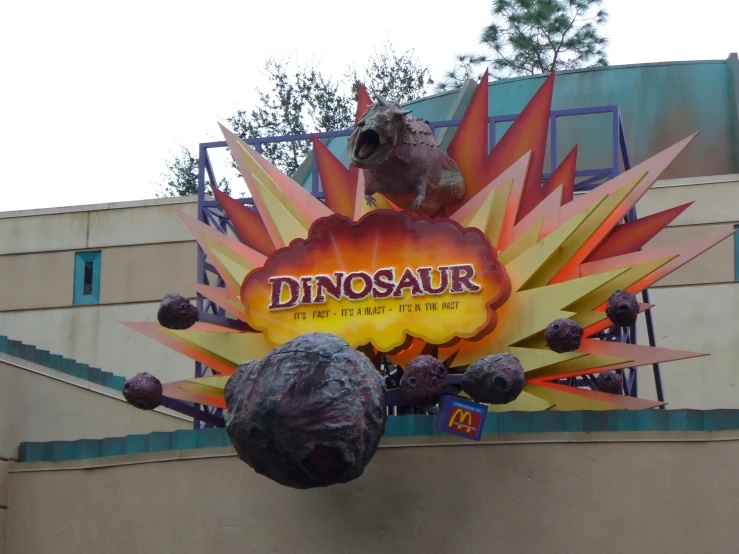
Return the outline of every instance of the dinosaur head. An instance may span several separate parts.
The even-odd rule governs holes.
[[[401,109],[397,103],[378,98],[376,102],[371,105],[359,121],[349,140],[348,146],[351,164],[361,168],[372,168],[384,162],[400,141],[405,125],[405,117],[411,111]]]

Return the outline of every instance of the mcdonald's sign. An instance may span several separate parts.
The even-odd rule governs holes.
[[[443,397],[440,407],[440,411],[437,417],[436,426],[437,430],[476,440],[480,440],[484,425],[485,418],[487,414],[487,406],[462,398],[448,395]]]

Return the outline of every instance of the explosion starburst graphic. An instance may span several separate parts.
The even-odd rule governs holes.
[[[402,347],[382,353],[370,345],[362,345],[363,351],[384,356],[402,368],[417,356],[433,351],[449,370],[451,379],[484,355],[509,352],[518,358],[525,370],[526,384],[523,393],[510,404],[489,406],[492,411],[647,409],[660,406],[661,402],[560,385],[556,380],[694,357],[703,354],[602,340],[593,337],[611,325],[604,310],[608,299],[617,289],[637,294],[733,233],[722,233],[642,251],[645,244],[689,206],[684,205],[626,223],[621,221],[672,161],[697,135],[692,135],[589,192],[575,195],[576,148],[567,156],[542,186],[542,179],[555,75],[550,75],[500,141],[488,153],[488,75],[484,75],[447,151],[457,163],[467,185],[464,199],[438,215],[463,227],[478,229],[491,241],[511,283],[509,298],[497,309],[497,326],[481,336],[432,345],[412,335]],[[326,202],[321,202],[222,125],[223,134],[256,205],[256,212],[213,187],[213,193],[230,219],[239,240],[234,239],[183,213],[182,218],[225,283],[225,288],[199,284],[192,287],[246,325],[242,331],[200,321],[188,330],[171,330],[154,323],[125,323],[130,327],[213,369],[218,375],[164,384],[165,397],[225,409],[223,391],[226,381],[240,363],[262,358],[277,345],[269,342],[266,334],[249,327],[241,292],[246,275],[263,267],[270,256],[297,240],[306,240],[315,221],[337,213],[356,222],[373,210],[401,210],[378,193],[374,207],[364,201],[364,174],[357,167],[345,167],[319,139],[312,140]],[[558,318],[570,318],[586,330],[579,349],[558,354],[547,347],[543,334],[548,324]],[[372,102],[362,88],[357,109],[357,121]],[[651,307],[641,303],[641,311]]]

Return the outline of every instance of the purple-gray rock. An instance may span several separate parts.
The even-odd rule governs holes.
[[[490,404],[508,404],[517,398],[523,390],[525,383],[524,370],[518,359],[509,353],[490,355],[479,359],[468,368],[463,375],[461,383],[462,390],[478,402],[484,402]]]
[[[125,382],[122,391],[123,395],[127,402],[140,409],[145,410],[153,410],[162,404],[162,385],[159,379],[148,373],[140,373]]]
[[[423,355],[415,358],[408,363],[400,383],[401,393],[407,402],[413,406],[424,407],[433,406],[439,402],[446,386],[447,371],[443,364],[433,356]]]
[[[600,391],[617,394],[622,392],[623,379],[622,376],[614,371],[606,371],[598,374],[596,381],[597,386]]]
[[[386,419],[386,390],[380,374],[365,355],[350,347],[343,339],[330,334],[316,333],[301,336],[274,349],[262,360],[240,366],[240,370],[229,381],[226,418],[228,434],[240,458],[257,472],[283,485],[299,489],[328,486],[353,480],[360,476],[375,453],[384,431]]]
[[[607,304],[606,310],[606,314],[611,321],[616,325],[620,327],[628,327],[636,322],[639,311],[639,305],[636,296],[633,294],[622,290],[618,290],[611,295]]]
[[[197,307],[191,304],[188,299],[178,294],[171,293],[164,296],[157,314],[157,320],[164,328],[179,330],[187,329],[193,326],[199,319]]]
[[[547,344],[552,351],[559,353],[568,352],[579,349],[584,331],[581,325],[570,319],[561,318],[555,320],[548,325],[545,331],[544,337]]]
[[[247,361],[238,366],[229,379],[228,379],[224,388],[224,398],[228,410],[231,410],[234,394],[238,387],[244,376],[254,365],[258,363],[257,361]]]

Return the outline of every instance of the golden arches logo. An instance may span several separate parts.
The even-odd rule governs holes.
[[[472,425],[472,415],[469,410],[465,410],[461,408],[457,408],[450,418],[448,423],[448,427],[451,428],[456,425],[457,429],[464,427],[466,432],[470,433],[476,430]]]

